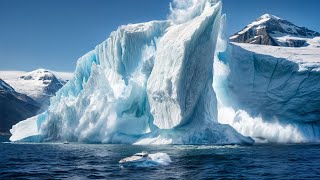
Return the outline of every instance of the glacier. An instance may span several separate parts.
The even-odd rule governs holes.
[[[11,128],[11,141],[34,141],[38,142],[57,141],[63,141],[91,143],[161,144],[251,144],[255,142],[249,137],[243,136],[229,125],[219,124],[217,117],[217,101],[215,92],[212,85],[213,81],[213,61],[216,48],[219,48],[219,37],[224,18],[221,14],[222,2],[215,0],[187,1],[183,3],[175,0],[171,6],[171,13],[168,20],[126,25],[111,33],[110,37],[78,60],[74,76],[70,81],[51,98],[49,108],[46,112],[21,122]]]
[[[319,91],[320,86],[315,82],[319,81],[320,74],[319,67],[320,53],[319,48],[313,45],[308,47],[296,48],[280,47],[276,47],[235,43],[225,44],[224,48],[216,53],[215,70],[216,68],[215,77],[214,88],[217,94],[218,102],[218,122],[225,124],[229,124],[242,134],[254,138],[257,142],[288,143],[302,143],[319,142],[320,137],[319,104]]]

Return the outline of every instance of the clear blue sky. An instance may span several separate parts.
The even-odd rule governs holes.
[[[93,48],[108,37],[111,31],[115,30],[120,25],[155,20],[165,19],[169,11],[168,5],[171,0],[0,0],[0,70],[22,70],[29,71],[40,67],[60,71],[73,71],[78,58]],[[316,31],[320,31],[320,13],[319,9],[320,5],[320,0],[223,0],[224,4],[224,11],[227,15],[228,19],[228,34],[230,35],[239,30],[262,14],[270,13],[289,20],[298,25],[305,26]]]

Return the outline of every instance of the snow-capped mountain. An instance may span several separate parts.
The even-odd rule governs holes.
[[[268,14],[263,15],[253,22],[245,27],[244,29],[230,37],[230,41],[234,42],[243,43],[255,44],[276,46],[295,47],[301,47],[310,45],[310,41],[314,38],[320,35],[320,33],[307,29],[308,28],[298,26],[286,20],[280,18],[276,16]]]
[[[41,111],[41,105],[37,102],[35,101],[31,98],[23,94],[16,92],[11,86],[1,79],[0,80],[0,133],[9,133],[9,129],[15,124],[24,119],[28,118],[37,114]]]
[[[70,79],[72,78],[72,73],[66,73],[52,72],[48,70],[42,69],[38,69],[31,72],[13,71],[4,71],[0,72],[0,77],[9,84],[18,92],[26,95],[32,98],[41,104],[45,109],[49,105],[49,101],[50,97],[54,96],[57,91]]]

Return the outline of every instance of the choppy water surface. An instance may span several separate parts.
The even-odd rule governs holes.
[[[18,178],[37,179],[59,179],[63,178],[74,179],[166,179],[200,179],[221,177],[232,178],[273,178],[298,179],[309,178],[320,179],[320,145],[266,145],[244,146],[148,146],[114,145],[78,144],[20,144],[0,143],[0,179]],[[150,153],[167,153],[173,161],[167,165],[136,167],[129,167],[121,168],[118,163],[120,159],[142,151],[147,151]]]

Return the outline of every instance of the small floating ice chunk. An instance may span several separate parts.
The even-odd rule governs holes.
[[[144,152],[142,153],[138,153],[134,155],[123,159],[119,161],[120,166],[123,167],[144,167],[161,166],[165,166],[169,165],[172,161],[169,155],[165,153],[162,153],[148,154]]]
[[[165,165],[165,166],[169,165],[172,161],[169,155],[165,153],[156,153],[154,154],[149,154],[150,157],[152,161],[153,161],[159,164],[160,165]]]

